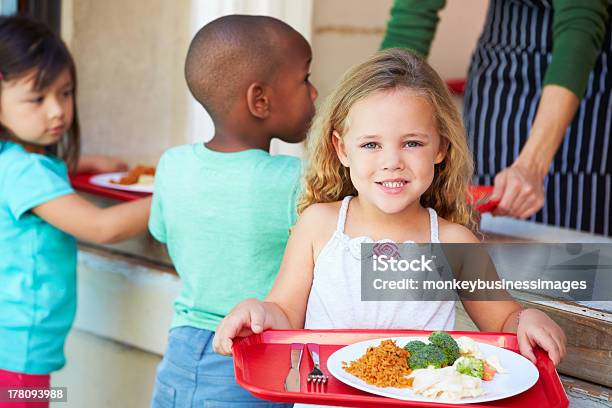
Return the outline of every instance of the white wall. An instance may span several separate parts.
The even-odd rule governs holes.
[[[63,0],[62,33],[75,57],[79,79],[78,99],[83,138],[83,152],[112,154],[134,163],[154,163],[167,147],[188,142],[207,140],[213,133],[212,124],[203,110],[190,96],[183,77],[183,63],[190,40],[197,29],[214,18],[230,13],[262,14],[275,16],[289,23],[311,41],[313,48],[312,80],[320,92],[320,100],[327,95],[345,70],[377,50],[383,36],[392,0],[193,0],[189,1],[133,0],[126,2],[119,0]],[[470,54],[482,26],[487,0],[450,1],[441,14],[441,21],[432,49],[430,61],[443,77],[464,77]],[[302,148],[275,142],[272,151],[300,155]]]
[[[313,23],[313,38],[312,42],[314,54],[312,74],[313,83],[318,87],[321,97],[328,95],[341,76],[349,67],[362,61],[378,49],[382,40],[393,1],[389,0],[370,1],[366,0],[316,0],[314,4]],[[447,6],[440,12],[440,22],[432,46],[429,61],[443,78],[465,78],[471,54],[483,26],[488,0],[456,0],[447,2]]]
[[[74,56],[78,75],[78,105],[81,124],[84,152],[111,154],[125,159],[132,163],[155,163],[162,152],[171,146],[185,142],[188,90],[183,77],[183,64],[190,38],[189,26],[191,5],[189,1],[135,0],[126,1],[116,0],[63,0],[62,5],[62,34]]]

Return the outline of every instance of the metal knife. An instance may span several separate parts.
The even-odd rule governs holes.
[[[286,391],[291,392],[300,392],[300,371],[299,371],[304,345],[303,343],[292,343],[291,348],[291,366],[289,371],[285,379],[284,386]]]

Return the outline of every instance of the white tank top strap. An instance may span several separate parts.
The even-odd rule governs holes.
[[[344,230],[349,203],[352,198],[352,196],[347,196],[343,199],[339,212],[337,226],[337,231],[344,234]]]
[[[373,301],[361,302],[362,284],[359,275],[363,259],[361,255],[361,243],[370,241],[359,237],[351,239],[345,235],[341,238],[339,232],[335,232],[316,259],[313,273],[314,277],[308,298],[304,327],[308,329],[384,329],[388,330],[412,328],[420,330],[452,330],[455,323],[455,301]],[[338,210],[338,230],[344,235],[347,213],[351,197],[345,197]],[[437,216],[434,210],[429,210],[432,242],[437,239]]]
[[[430,234],[431,238],[430,238],[432,243],[440,243],[439,236],[439,229],[438,224],[437,215],[436,211],[432,208],[428,208],[428,210],[430,218]]]

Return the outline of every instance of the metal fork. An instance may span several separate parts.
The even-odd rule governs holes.
[[[307,348],[310,354],[313,361],[314,366],[311,372],[307,376],[307,382],[318,383],[326,384],[328,380],[328,376],[323,373],[320,367],[319,349],[319,345],[315,343],[308,343]]]

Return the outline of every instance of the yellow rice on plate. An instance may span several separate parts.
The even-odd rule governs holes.
[[[369,384],[381,387],[391,387],[404,388],[411,387],[413,378],[405,378],[413,371],[408,367],[407,358],[411,355],[408,351],[396,345],[395,341],[391,340],[385,340],[375,347],[369,347],[364,355],[357,359],[348,363],[342,362],[345,371],[359,378]]]

